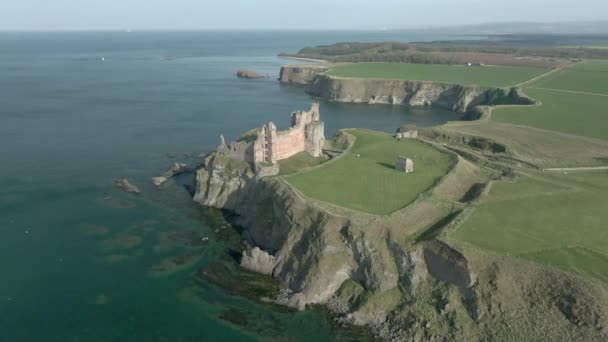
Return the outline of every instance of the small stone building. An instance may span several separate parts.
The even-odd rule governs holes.
[[[409,127],[401,127],[396,130],[395,137],[398,139],[403,139],[401,138],[408,139],[418,138],[418,133],[417,129]]]
[[[409,173],[414,171],[414,164],[412,159],[403,156],[399,156],[396,162],[395,163],[395,169],[402,171],[406,173]]]

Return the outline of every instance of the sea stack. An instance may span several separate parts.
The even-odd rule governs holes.
[[[245,69],[241,69],[237,71],[237,78],[253,79],[268,78],[268,75],[260,74],[250,70]]]

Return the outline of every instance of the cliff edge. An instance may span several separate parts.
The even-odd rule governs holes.
[[[459,157],[452,170],[434,187],[409,206],[389,215],[379,216],[349,210],[306,198],[279,176],[257,178],[252,165],[214,153],[207,158],[204,168],[197,171],[197,185],[194,200],[203,205],[229,210],[237,214],[237,224],[247,227],[242,236],[247,246],[242,255],[241,266],[253,271],[271,275],[278,280],[283,291],[272,301],[303,310],[308,304],[325,304],[341,321],[359,325],[370,325],[376,335],[389,340],[535,340],[604,340],[608,335],[605,288],[582,281],[574,276],[533,263],[452,245],[436,237],[438,230],[449,229],[467,212],[465,203],[455,209],[454,203],[472,188],[487,179],[483,170],[471,162]]]
[[[508,89],[471,86],[449,83],[384,79],[355,78],[337,77],[324,73],[332,67],[328,64],[322,65],[294,65],[281,67],[281,83],[306,85],[308,93],[313,96],[336,102],[403,105],[414,106],[435,106],[458,112],[467,112],[480,105],[525,104],[534,104],[533,100],[520,93],[517,89],[513,88]]]

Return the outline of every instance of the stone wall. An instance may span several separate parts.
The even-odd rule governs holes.
[[[324,145],[325,140],[324,129],[324,124],[321,120],[316,122],[313,122],[307,125],[305,128],[306,143],[305,148],[312,156],[317,157],[321,156]]]
[[[222,153],[226,156],[232,159],[246,161],[253,161],[253,157],[254,153],[253,149],[253,145],[254,144],[242,141],[237,142],[232,142],[229,144],[221,143],[217,150],[217,151]]]
[[[288,130],[282,131],[277,131],[276,126],[271,122],[265,125],[258,135],[253,147],[255,162],[262,162],[274,163],[280,160],[288,158],[300,152],[305,151],[316,157],[320,156],[324,142],[324,123],[320,121],[319,104],[313,103],[310,111],[300,111],[291,113],[291,126]]]
[[[303,128],[297,127],[299,128],[293,128],[286,131],[278,132],[275,139],[272,142],[273,157],[276,161],[288,158],[306,149],[305,140],[305,133]]]
[[[278,131],[274,123],[270,122],[263,126],[258,132],[254,139],[247,141],[239,141],[226,144],[222,135],[220,138],[220,144],[216,151],[232,159],[245,161],[256,164],[259,163],[275,163],[280,160],[288,158],[300,152],[305,151],[316,157],[321,155],[325,140],[324,133],[324,123],[320,120],[319,103],[313,103],[310,111],[299,111],[291,113],[291,127],[283,131]]]

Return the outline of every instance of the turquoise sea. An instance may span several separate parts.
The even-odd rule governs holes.
[[[136,32],[0,33],[0,311],[0,341],[236,341],[259,340],[295,341],[368,340],[365,331],[338,326],[318,307],[298,313],[255,300],[273,286],[272,280],[240,271],[235,260],[240,248],[239,228],[228,225],[229,213],[194,206],[188,191],[192,180],[189,176],[178,177],[161,192],[151,185],[150,178],[165,171],[174,162],[200,163],[195,155],[214,149],[222,132],[229,141],[243,132],[271,120],[281,128],[288,126],[290,111],[309,108],[312,99],[300,87],[282,86],[275,80],[282,64],[295,63],[275,57],[278,52],[296,52],[300,47],[344,41],[415,41],[447,38],[414,33],[380,32]],[[320,103],[328,135],[345,126],[391,131],[404,122],[427,126],[459,118],[455,113],[429,108],[412,110],[402,107]],[[142,189],[142,194],[133,196],[112,188],[112,179],[125,176]],[[263,80],[242,80],[234,77],[238,68],[247,68],[273,76]]]

